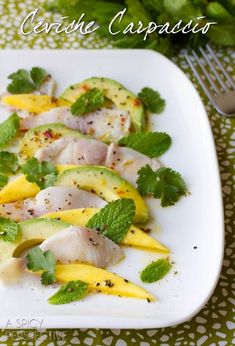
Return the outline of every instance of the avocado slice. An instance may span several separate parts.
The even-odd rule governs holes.
[[[134,200],[136,207],[135,223],[146,223],[148,219],[148,208],[145,202],[136,189],[132,185],[122,178],[114,171],[106,167],[100,166],[79,166],[79,167],[72,169],[67,170],[61,174],[60,174],[55,183],[55,186],[71,186],[83,189],[95,193],[108,202],[121,198],[129,198]]]
[[[20,164],[24,164],[27,160],[35,156],[36,151],[40,148],[46,147],[47,146],[54,141],[64,136],[69,137],[76,137],[80,138],[82,137],[91,138],[84,135],[78,131],[75,131],[67,128],[63,124],[57,123],[52,124],[48,124],[36,127],[29,130],[25,135],[21,141],[20,145],[19,154],[19,160]]]
[[[142,104],[138,97],[127,89],[121,84],[112,79],[99,77],[93,77],[71,86],[62,93],[61,98],[69,102],[75,102],[80,96],[86,92],[91,89],[96,88],[102,91],[105,97],[113,102],[117,108],[123,110],[128,111],[131,117],[134,131],[140,131],[144,130],[145,120],[144,109]]]
[[[2,264],[13,257],[18,257],[22,251],[28,248],[28,247],[36,245],[42,242],[46,239],[60,231],[70,226],[70,224],[65,222],[60,221],[53,219],[42,218],[38,219],[34,219],[19,223],[20,230],[17,239],[13,242],[6,242],[0,239],[0,264]]]

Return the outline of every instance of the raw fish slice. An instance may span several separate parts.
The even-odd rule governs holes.
[[[20,116],[18,117],[24,118],[30,115],[29,114],[29,113],[25,111],[20,110],[16,108],[5,105],[0,102],[0,123],[1,123],[8,119],[10,115],[14,113],[15,112]]]
[[[48,213],[60,211],[65,210],[81,208],[101,208],[105,206],[106,202],[102,199],[96,195],[90,192],[83,190],[71,187],[50,187],[46,189],[41,191],[40,191],[34,199],[25,200],[24,204],[26,209],[32,213],[34,217],[38,217],[44,215]]]
[[[39,89],[39,90],[34,92],[34,94],[45,95],[53,96],[54,92],[55,85],[55,81],[50,74],[49,74]]]
[[[117,109],[108,109],[104,108],[97,111],[89,114],[85,116],[73,116],[71,113],[69,108],[65,107],[59,107],[61,108],[56,108],[49,111],[36,116],[30,115],[21,121],[21,128],[27,129],[46,124],[57,123],[63,123],[67,127],[76,130],[78,130],[85,134],[89,135],[97,139],[104,141],[110,142],[112,141],[116,142],[121,138],[129,134],[130,127],[131,123],[131,119],[127,112],[122,111]]]
[[[88,263],[98,267],[105,268],[110,265],[114,264],[120,260],[123,256],[121,248],[111,240],[105,237],[96,231],[89,228],[70,226],[44,241],[39,247],[44,251],[50,250],[54,253],[56,260],[62,263],[69,263],[78,261]]]
[[[160,169],[160,163],[156,159],[152,159],[143,154],[140,153],[130,148],[124,147],[120,147],[113,143],[109,145],[106,161],[105,165],[110,168],[116,170],[123,178],[129,182],[134,186],[136,186],[136,182],[138,177],[137,173],[140,168],[148,164],[155,170]]]
[[[108,145],[105,144],[96,140],[82,138],[64,137],[53,142],[46,147],[38,149],[35,156],[39,161],[49,161],[53,163],[64,165],[66,164],[83,165],[104,165],[107,153]]]
[[[26,199],[25,201],[21,201],[17,202],[0,205],[0,216],[10,218],[18,222],[23,221],[36,217],[42,216],[48,213],[60,211],[65,210],[81,208],[101,208],[106,205],[105,201],[96,195],[90,192],[71,187],[50,187],[46,189],[39,192],[34,199]]]

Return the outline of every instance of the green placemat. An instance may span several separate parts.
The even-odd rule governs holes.
[[[234,332],[235,328],[234,313],[234,278],[233,255],[234,241],[233,237],[234,217],[234,192],[233,188],[234,162],[234,129],[235,119],[222,118],[217,114],[199,89],[201,95],[205,103],[212,128],[216,145],[220,168],[223,190],[226,238],[225,254],[222,272],[216,290],[208,303],[193,319],[175,327],[161,329],[141,330],[64,330],[56,331],[50,330],[38,332],[34,330],[28,331],[14,331],[0,330],[0,345],[79,345],[115,345],[119,346],[132,345],[147,346],[151,345],[172,346],[179,346],[183,345],[192,346],[208,345],[213,346],[230,346],[235,344]],[[68,36],[59,34],[20,36],[19,27],[24,17],[31,11],[41,6],[42,1],[28,0],[24,1],[12,0],[0,0],[0,48],[22,49],[27,48],[48,48],[52,49],[59,48],[69,49],[74,48],[99,48],[108,47],[108,42],[100,39],[96,36],[81,36],[74,34]],[[228,50],[218,51],[218,55],[231,75],[235,75],[235,51]],[[192,78],[182,54],[172,60]],[[40,9],[40,15],[50,22],[54,21],[59,15],[45,14]],[[194,79],[194,85],[198,86]]]

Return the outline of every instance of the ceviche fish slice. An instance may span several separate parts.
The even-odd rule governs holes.
[[[37,194],[35,198],[17,202],[0,205],[0,216],[10,218],[16,221],[22,221],[47,214],[47,213],[79,208],[101,208],[106,205],[105,201],[96,195],[90,192],[71,187],[50,187],[41,191]]]
[[[75,226],[70,226],[44,241],[39,247],[44,251],[51,250],[54,254],[56,260],[62,263],[76,262],[77,261],[92,264],[98,267],[104,268],[117,262],[123,257],[123,253],[120,247],[111,240],[94,230],[88,228]]]
[[[53,142],[46,147],[38,149],[35,156],[39,161],[49,161],[53,163],[65,165],[63,164],[91,165],[101,165],[105,162],[108,146],[105,144],[96,140],[89,139],[68,137],[64,137]]]
[[[152,159],[145,155],[140,153],[137,151],[130,148],[125,147],[121,147],[113,143],[109,145],[106,160],[104,165],[108,167],[117,171],[125,180],[129,181],[132,185],[136,186],[136,182],[138,177],[137,171],[138,172],[140,168],[148,164],[155,170],[160,169],[160,162],[156,159]]]
[[[160,163],[156,159],[152,159],[145,155],[133,149],[125,147],[121,147],[112,142],[109,146],[97,140],[83,138],[65,137],[54,141],[54,142],[43,148],[38,149],[35,156],[39,161],[49,161],[55,164],[66,165],[99,165],[106,166],[117,171],[122,177],[134,185],[136,185],[136,181],[138,176],[137,171],[148,163],[155,171],[160,167]]]
[[[70,109],[67,107],[59,107],[51,110],[47,112],[42,113],[36,116],[32,114],[27,116],[22,119],[21,124],[21,129],[29,129],[34,127],[52,123],[63,123],[67,127],[72,129],[81,131],[83,133],[91,136],[100,140],[108,142],[113,141],[117,141],[121,138],[129,134],[131,123],[131,119],[127,111],[123,111],[118,109],[111,109],[103,108],[87,115],[83,116],[76,116],[72,115]]]

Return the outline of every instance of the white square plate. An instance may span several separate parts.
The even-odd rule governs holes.
[[[148,263],[158,258],[157,254],[129,248],[125,248],[126,259],[111,269],[117,273],[144,287],[156,296],[158,300],[154,303],[133,299],[122,298],[103,295],[91,294],[81,301],[74,304],[55,306],[47,304],[47,298],[54,292],[51,288],[39,291],[28,288],[0,288],[0,327],[5,329],[10,318],[12,328],[17,326],[17,319],[32,319],[43,320],[42,328],[143,328],[164,327],[178,324],[192,317],[207,302],[215,287],[220,271],[223,253],[223,240],[224,236],[221,191],[217,160],[211,131],[205,109],[194,87],[180,69],[162,55],[146,50],[52,50],[8,51],[0,51],[0,73],[1,89],[7,82],[7,76],[21,67],[28,69],[34,66],[43,67],[55,77],[58,87],[57,91],[58,95],[69,85],[92,76],[102,76],[115,79],[137,94],[144,85],[158,90],[166,100],[166,108],[163,114],[151,116],[152,128],[157,131],[165,131],[172,136],[173,145],[161,158],[163,164],[181,172],[186,181],[191,195],[184,197],[174,207],[162,208],[158,201],[149,201],[151,212],[158,227],[151,233],[172,250],[171,260],[175,263],[169,275],[157,283],[144,285],[140,280],[139,273]]]

